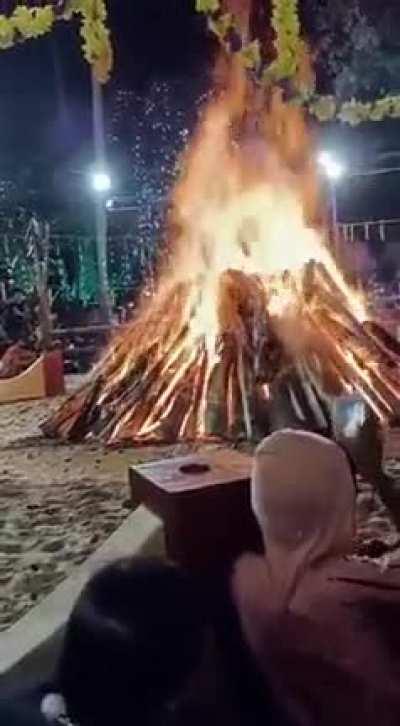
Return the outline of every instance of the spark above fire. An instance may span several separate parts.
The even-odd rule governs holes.
[[[400,396],[398,347],[366,315],[362,299],[346,283],[325,244],[317,175],[308,131],[301,110],[284,103],[279,88],[262,98],[238,64],[233,61],[204,112],[194,139],[182,165],[182,174],[172,197],[169,259],[160,272],[157,292],[140,306],[135,318],[113,341],[81,390],[65,402],[43,429],[49,435],[71,440],[99,437],[111,444],[225,438],[251,437],[265,433],[258,412],[277,388],[291,380],[293,406],[316,413],[332,395],[357,391],[381,419],[389,418],[397,409]]]

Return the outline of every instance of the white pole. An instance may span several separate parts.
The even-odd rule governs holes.
[[[333,247],[335,255],[339,255],[339,240],[338,217],[337,196],[335,180],[329,177],[328,181],[330,194],[331,220],[332,229],[333,235]]]
[[[96,242],[100,305],[103,320],[106,324],[110,324],[112,320],[112,315],[108,280],[107,257],[107,216],[104,197],[101,193],[96,193],[95,204]],[[94,139],[96,166],[99,170],[106,170],[106,157],[105,142],[103,96],[101,85],[96,78],[92,69],[92,95]]]

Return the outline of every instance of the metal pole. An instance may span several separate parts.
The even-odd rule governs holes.
[[[334,231],[335,237],[337,236],[338,221],[337,198],[336,192],[336,188],[335,184],[333,180],[330,181],[331,199],[331,205],[332,223]]]
[[[96,248],[97,256],[99,291],[100,306],[103,320],[105,324],[110,324],[112,319],[112,313],[109,289],[107,262],[107,216],[104,197],[101,193],[97,193],[95,203]],[[93,120],[95,155],[96,165],[99,170],[106,170],[106,165],[103,98],[101,85],[97,80],[92,70],[92,92]]]
[[[333,233],[334,249],[337,255],[339,251],[338,247],[339,243],[338,224],[338,215],[337,198],[335,181],[333,179],[329,179],[330,196],[331,204],[331,220]]]

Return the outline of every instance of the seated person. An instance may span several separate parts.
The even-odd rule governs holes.
[[[190,689],[190,683],[203,661],[207,638],[207,627],[196,589],[190,577],[174,566],[158,560],[124,559],[109,565],[95,575],[84,589],[73,610],[66,628],[65,639],[54,683],[50,688],[39,688],[32,694],[0,701],[0,723],[4,725],[38,723],[51,726],[120,726],[170,723],[174,716],[179,698]]]
[[[174,566],[159,562],[125,560],[107,567],[92,579],[78,601],[70,619],[59,669],[58,681],[70,715],[81,725],[123,723],[132,708],[142,724],[169,706],[183,688],[188,678],[200,664],[205,643],[205,622],[198,604],[197,593],[190,579]]]
[[[347,456],[337,444],[318,435],[299,431],[283,430],[265,439],[256,451],[251,488],[253,509],[263,534],[265,555],[244,555],[236,565],[232,581],[232,591],[247,644],[278,701],[286,706],[293,723],[306,726],[343,726],[349,724],[392,726],[400,723],[400,629],[398,615],[400,608],[400,565],[381,570],[371,562],[364,562],[351,557],[355,523],[356,487]]]
[[[37,353],[33,345],[28,340],[27,342],[19,341],[8,348],[0,359],[0,379],[7,379],[17,376],[27,369],[33,364],[37,357]]]
[[[28,339],[32,333],[32,328],[29,309],[28,308],[26,298],[23,292],[16,287],[12,292],[11,296],[8,300],[4,317],[4,324],[5,330],[10,340],[14,342]]]

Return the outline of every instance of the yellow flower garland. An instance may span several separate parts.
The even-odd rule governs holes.
[[[369,121],[381,121],[387,118],[400,118],[400,96],[395,95],[391,96],[386,96],[368,103],[357,102],[355,98],[342,104],[338,104],[333,96],[316,96],[306,104],[309,112],[322,122],[331,121],[338,119],[343,122],[355,126],[362,122]]]
[[[314,116],[321,122],[332,121],[336,119],[354,126],[366,121],[380,121],[386,118],[400,118],[400,95],[392,95],[377,99],[368,103],[363,103],[353,99],[340,104],[333,96],[320,96],[316,94],[312,82],[309,88],[305,88],[299,87],[298,77],[306,47],[302,39],[297,0],[273,0],[272,25],[275,32],[276,59],[263,71],[262,82],[269,85],[287,79],[293,80],[296,90],[301,92],[292,102],[305,106],[310,114]],[[196,9],[209,16],[209,28],[214,32],[225,47],[229,45],[227,41],[228,36],[235,27],[235,17],[231,14],[221,12],[220,0],[196,0]],[[240,50],[245,67],[251,69],[258,69],[261,64],[261,50],[259,41],[255,40]]]
[[[79,16],[81,21],[80,31],[83,43],[83,52],[86,59],[93,67],[98,80],[103,83],[108,80],[113,66],[113,54],[109,30],[106,25],[107,15],[105,0],[70,0],[63,14],[56,14],[53,5],[49,4],[40,7],[30,8],[20,3],[11,15],[0,14],[0,50],[9,48],[17,43],[49,33],[57,20],[62,19],[68,20],[75,16]]]
[[[264,74],[264,79],[266,82],[277,81],[294,77],[298,71],[300,49],[302,41],[300,35],[300,23],[298,15],[297,0],[273,0],[272,7],[272,26],[275,32],[275,40],[276,58],[266,70]]]

